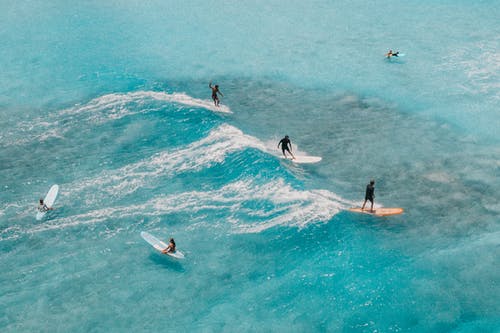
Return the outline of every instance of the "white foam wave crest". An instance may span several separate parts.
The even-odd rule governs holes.
[[[10,226],[8,227],[0,230],[0,241],[14,240],[18,239],[21,234],[24,233],[22,227],[20,226]]]
[[[24,145],[33,142],[42,142],[51,138],[62,138],[64,134],[68,129],[66,128],[58,128],[58,123],[55,119],[52,121],[46,121],[47,119],[38,118],[28,122],[19,122],[12,126],[6,127],[5,131],[2,136],[0,142],[0,146],[4,146],[4,147],[16,145]]]
[[[282,178],[259,186],[253,180],[237,181],[229,184],[217,190],[204,192],[198,191],[193,191],[152,198],[144,203],[125,206],[109,207],[90,211],[82,214],[47,222],[36,226],[27,232],[34,233],[51,230],[106,222],[110,219],[125,219],[132,222],[145,217],[156,217],[168,214],[181,212],[192,213],[212,211],[223,212],[227,214],[227,221],[236,233],[256,233],[276,226],[303,227],[310,223],[326,222],[341,210],[353,204],[332,193],[325,190],[302,191],[293,188],[282,180]],[[242,223],[241,221],[252,220],[260,220],[251,224]],[[265,205],[253,205],[249,203],[266,203]],[[267,203],[272,203],[272,210]],[[267,208],[256,208],[261,206]]]
[[[261,196],[261,200],[269,200],[280,208],[267,213],[268,216],[274,215],[278,211],[282,214],[276,214],[276,216],[261,222],[257,222],[249,224],[242,224],[237,226],[237,232],[242,233],[257,233],[276,226],[290,226],[302,228],[311,223],[322,222],[327,222],[335,215],[353,204],[352,202],[348,201],[333,193],[326,190],[298,191],[280,181],[271,183],[258,189]],[[248,211],[249,215],[254,214]]]
[[[168,177],[181,172],[200,170],[214,164],[223,162],[228,154],[248,148],[255,148],[265,151],[266,147],[263,143],[254,137],[246,135],[240,130],[227,124],[223,124],[210,132],[208,136],[181,149],[157,153],[151,157],[115,170],[105,171],[96,177],[82,180],[69,185],[73,192],[82,192],[90,188],[96,188],[105,195],[122,196],[130,194],[142,187],[154,185],[159,177]],[[86,204],[91,204],[96,200],[100,200],[99,195],[94,195],[86,200]]]
[[[118,119],[131,114],[135,113],[128,108],[128,104],[144,104],[151,100],[183,105],[196,108],[202,108],[216,112],[225,113],[232,113],[229,107],[224,105],[217,107],[209,100],[205,100],[194,98],[184,93],[173,93],[171,94],[163,92],[145,91],[138,91],[123,94],[115,93],[101,96],[92,100],[83,106],[79,106],[64,110],[59,113],[60,116],[71,115],[86,113],[93,115],[92,121],[101,122],[108,119]],[[106,114],[100,114],[95,111],[102,111],[105,110]],[[149,109],[141,108],[142,112]]]
[[[205,100],[194,98],[184,93],[172,93],[145,91],[139,91],[122,94],[118,93],[105,95],[94,99],[83,105],[77,105],[43,117],[31,119],[30,121],[17,123],[14,128],[8,129],[2,136],[1,144],[5,145],[24,144],[35,141],[42,142],[51,138],[63,138],[66,133],[81,125],[82,122],[90,122],[95,124],[99,124],[140,113],[147,113],[161,110],[158,106],[152,106],[147,103],[151,101],[157,101],[195,108],[202,108],[216,112],[230,114],[232,112],[228,106],[224,105],[217,107],[209,100]],[[130,105],[138,105],[143,107],[130,107]]]
[[[0,208],[0,217],[7,215],[6,212],[6,211],[11,209],[14,211],[21,209],[24,209],[25,206],[22,205],[17,202],[11,203],[13,202],[4,202]],[[1,222],[0,224],[1,226]]]

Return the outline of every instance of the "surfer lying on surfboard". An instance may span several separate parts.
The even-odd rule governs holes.
[[[53,210],[53,208],[51,207],[49,207],[45,204],[43,199],[41,198],[40,197],[38,209],[41,212],[47,212],[49,210]]]
[[[170,238],[170,240],[168,246],[164,250],[160,251],[165,254],[170,253],[174,253],[176,250],[176,246],[175,242],[173,238]]]
[[[286,150],[292,157],[292,159],[295,159],[295,157],[292,153],[291,150],[292,150],[291,146],[291,142],[288,135],[285,135],[285,137],[279,141],[278,145],[278,149],[279,148],[281,144],[281,147],[282,151],[285,158],[287,158],[287,156],[285,152]]]
[[[389,51],[386,55],[387,58],[389,58],[393,56],[398,57],[399,55],[399,51],[394,52],[391,50],[389,50]]]

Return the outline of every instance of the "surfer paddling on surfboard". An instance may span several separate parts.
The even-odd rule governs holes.
[[[389,51],[386,55],[387,58],[390,58],[394,56],[395,57],[399,57],[399,51],[394,52],[391,50],[389,50]]]
[[[209,85],[209,87],[212,91],[212,97],[215,106],[219,106],[220,101],[218,95],[219,94],[223,97],[225,96],[220,92],[219,87],[220,86],[216,85],[212,86],[212,82],[210,82]]]
[[[281,147],[282,151],[285,158],[287,158],[287,156],[285,152],[286,150],[292,157],[292,159],[295,159],[295,156],[291,153],[292,147],[291,142],[288,135],[285,135],[285,137],[279,141],[278,145],[278,149],[279,148],[281,144]]]
[[[170,253],[175,253],[176,249],[176,245],[174,239],[172,238],[171,237],[168,246],[164,250],[160,251],[165,254]]]
[[[363,212],[366,202],[369,201],[371,202],[371,207],[370,212],[375,212],[373,211],[374,197],[374,187],[375,181],[373,180],[372,179],[368,185],[367,183],[365,195],[365,199],[361,209]]]

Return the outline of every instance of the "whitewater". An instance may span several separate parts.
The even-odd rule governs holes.
[[[127,0],[112,2],[24,1],[0,4],[0,64],[0,304],[1,332],[158,332],[168,330],[187,332],[494,332],[500,330],[499,271],[500,125],[500,7],[497,1],[428,1],[397,3],[385,1],[252,1],[157,1],[141,2]],[[375,178],[375,207],[404,207],[405,214],[383,218],[348,212],[348,208],[362,205],[366,183]],[[186,258],[179,260],[159,254],[140,237],[144,230],[165,241],[173,237]],[[282,159],[277,143],[289,134],[296,155],[322,156],[318,164],[298,164]],[[37,203],[55,183],[61,187],[55,206],[42,221],[35,221]],[[223,95],[220,108],[212,103],[209,81],[219,85]],[[389,48],[405,53],[405,57],[386,59]]]

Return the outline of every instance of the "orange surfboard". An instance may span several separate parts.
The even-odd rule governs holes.
[[[349,211],[354,212],[361,213],[383,217],[384,216],[398,215],[403,213],[405,209],[401,208],[387,208],[383,207],[379,208],[375,208],[372,212],[368,207],[363,210],[359,207],[355,208],[350,208]]]

